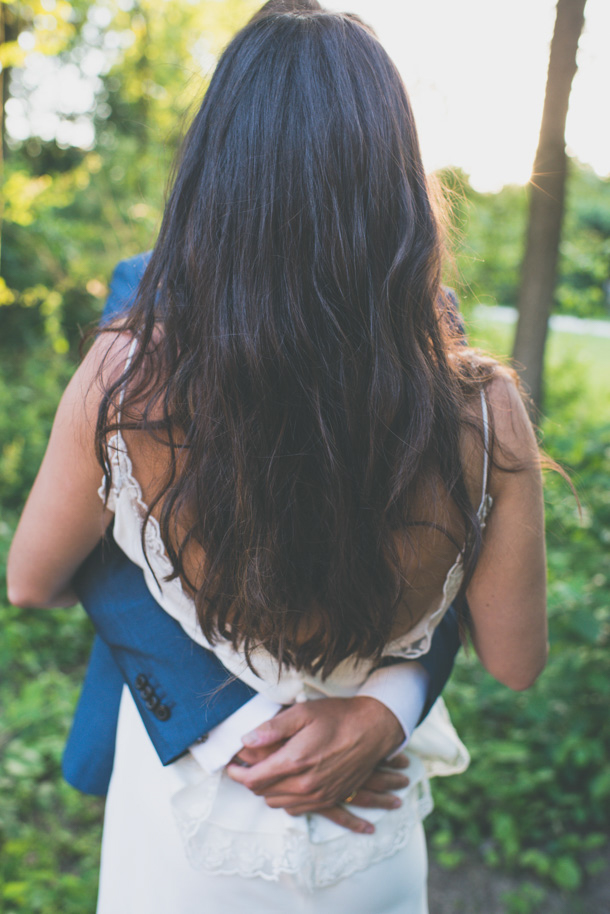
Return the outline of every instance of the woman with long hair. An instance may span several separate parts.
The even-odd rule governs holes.
[[[350,696],[382,663],[424,655],[437,624],[453,601],[484,667],[512,689],[528,688],[543,668],[547,649],[542,491],[538,446],[512,372],[466,346],[441,286],[442,240],[421,161],[414,119],[402,81],[374,33],[355,16],[324,11],[314,2],[295,2],[262,9],[225,49],[184,142],[157,243],[133,307],[123,319],[100,332],[62,399],[46,457],[15,536],[9,570],[14,591],[33,572],[43,588],[69,594],[71,576],[113,518],[117,543],[141,567],[158,602],[201,644],[213,649],[231,672],[284,705],[307,699]],[[291,798],[251,781],[251,771],[234,765],[206,778],[183,759],[162,769],[127,692],[121,705],[115,762],[106,811],[99,914],[244,911],[426,912],[426,855],[421,821],[430,809],[428,776],[463,769],[466,753],[439,706],[410,743],[410,781],[399,809],[377,810],[375,834],[354,834],[316,815],[290,816]]]

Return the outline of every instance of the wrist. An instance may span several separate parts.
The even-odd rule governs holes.
[[[404,748],[417,725],[426,702],[429,688],[429,674],[417,661],[404,661],[376,669],[369,675],[358,691],[358,696],[367,697],[375,699],[393,713],[402,728],[403,738],[391,751],[390,757]]]
[[[406,735],[398,718],[383,702],[374,697],[362,695],[350,699],[360,707],[363,718],[363,729],[366,733],[367,739],[374,739],[379,748],[379,759],[385,758],[397,750],[406,739]]]

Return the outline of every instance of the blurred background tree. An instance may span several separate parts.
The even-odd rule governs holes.
[[[526,246],[522,265],[518,307],[519,315],[513,353],[514,359],[521,365],[520,374],[530,393],[537,409],[542,406],[544,355],[548,323],[554,296],[559,248],[563,220],[567,167],[565,147],[565,129],[572,83],[577,67],[576,61],[578,45],[584,22],[585,0],[558,0],[554,32],[551,44],[548,74],[540,135],[529,190],[530,203]]]
[[[466,308],[481,302],[517,307],[520,277],[528,215],[528,188],[509,184],[497,193],[479,193],[470,186],[467,175],[458,168],[440,171],[439,176],[448,193],[449,208],[452,214],[453,238],[457,267],[451,279],[458,284]],[[555,287],[553,313],[574,315],[583,318],[607,318],[610,314],[610,181],[601,178],[588,166],[569,158],[569,179],[567,183],[564,222],[559,254],[557,282]]]
[[[188,3],[169,0],[161,5],[153,0],[112,4],[78,0],[42,0],[32,3],[3,3],[7,34],[0,61],[8,72],[5,82],[6,114],[26,137],[9,140],[5,168],[2,260],[3,300],[10,307],[3,315],[3,341],[13,347],[46,337],[58,352],[74,345],[76,328],[90,320],[105,295],[111,270],[120,258],[153,245],[170,163],[191,105],[201,96],[218,51],[255,6],[246,0]],[[47,75],[59,89],[57,97],[49,98],[44,86]]]

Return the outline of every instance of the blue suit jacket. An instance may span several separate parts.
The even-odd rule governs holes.
[[[157,604],[148,589],[141,570],[127,559],[109,533],[78,570],[73,585],[97,631],[85,680],[63,758],[63,773],[69,783],[86,793],[105,795],[112,769],[119,704],[123,683],[129,686],[150,737],[163,764],[170,763],[255,694],[252,689],[230,675],[213,653],[195,644],[175,621]],[[430,652],[420,659],[431,677],[423,719],[448,680],[460,642],[455,615],[451,609],[436,630]],[[115,270],[103,318],[104,322],[129,308],[150,255],[146,254],[121,262]]]

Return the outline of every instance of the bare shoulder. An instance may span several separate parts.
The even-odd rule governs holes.
[[[482,381],[484,395],[492,437],[489,491],[494,496],[498,495],[510,478],[522,478],[523,471],[538,472],[540,463],[538,446],[533,426],[513,372],[494,360],[486,359],[484,367],[487,379]],[[467,484],[473,504],[479,503],[484,470],[485,441],[483,407],[478,385],[471,393],[465,406],[461,449],[462,463]]]
[[[72,377],[62,396],[57,412],[58,428],[71,441],[87,452],[93,452],[94,432],[97,420],[99,407],[105,392],[123,373],[133,339],[133,335],[124,331],[120,326],[98,335]]]
[[[496,485],[504,477],[530,471],[538,472],[540,464],[539,451],[536,435],[525,404],[517,383],[510,372],[499,366],[490,382],[486,385],[485,394],[491,415],[494,438],[494,464]],[[502,473],[502,469],[511,470],[510,474]]]
[[[135,341],[134,334],[124,326],[124,321],[118,320],[100,330],[82,362],[81,367],[89,374],[96,376],[101,376],[105,384],[110,384],[117,380],[124,371],[129,352]]]
[[[109,324],[97,336],[80,367],[84,375],[90,380],[98,378],[100,385],[108,390],[124,373],[131,348],[142,344],[141,339],[125,326],[125,319],[120,319]],[[165,334],[161,324],[155,324],[145,351],[145,360],[153,362],[156,375],[161,379],[162,363],[158,346]]]

